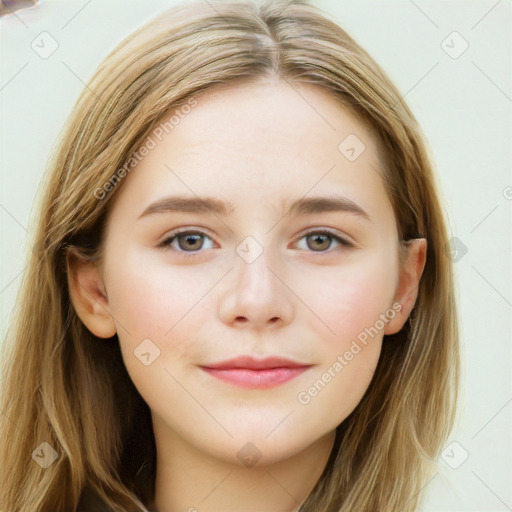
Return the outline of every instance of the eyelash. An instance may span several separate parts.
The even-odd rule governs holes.
[[[166,250],[170,250],[176,252],[185,257],[195,256],[202,252],[201,249],[194,251],[185,251],[178,249],[171,248],[170,244],[181,235],[197,235],[204,236],[208,238],[212,238],[207,233],[200,231],[194,231],[186,229],[181,230],[176,230],[170,233],[163,241],[158,244],[158,247]],[[317,230],[308,232],[301,236],[298,240],[314,235],[326,235],[337,241],[342,247],[348,248],[352,248],[355,246],[343,238],[327,230]],[[320,254],[324,254],[332,252],[332,250],[316,251],[310,250],[309,252]]]

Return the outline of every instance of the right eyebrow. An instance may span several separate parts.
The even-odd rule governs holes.
[[[231,203],[208,197],[203,198],[183,196],[170,196],[156,201],[147,207],[139,217],[139,219],[147,215],[158,213],[176,212],[195,213],[205,213],[212,212],[224,216],[228,216],[235,210]]]

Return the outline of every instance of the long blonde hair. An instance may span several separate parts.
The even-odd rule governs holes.
[[[458,324],[451,262],[445,252],[448,236],[429,155],[417,121],[383,70],[346,32],[315,7],[303,1],[273,1],[262,4],[232,1],[207,3],[201,1],[174,7],[130,36],[106,58],[81,95],[65,127],[60,144],[52,158],[36,212],[33,246],[17,297],[15,313],[4,343],[0,428],[0,508],[7,512],[74,511],[87,489],[109,509],[143,511],[151,500],[155,466],[155,447],[148,408],[133,385],[122,362],[117,337],[106,342],[93,336],[79,319],[71,304],[67,283],[67,257],[70,249],[93,261],[101,258],[102,229],[110,204],[122,185],[122,179],[107,193],[94,193],[110,182],[161,119],[216,84],[280,78],[289,82],[315,84],[355,111],[377,134],[382,150],[380,157],[384,183],[395,213],[400,239],[428,238],[427,257],[415,307],[401,332],[384,338],[379,363],[370,386],[355,410],[337,429],[334,447],[324,472],[299,511],[304,512],[405,512],[417,509],[423,490],[453,425],[459,382]],[[51,446],[57,458],[45,468],[35,462],[38,455],[54,454],[44,442]]]

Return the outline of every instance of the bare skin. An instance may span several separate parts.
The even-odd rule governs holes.
[[[312,86],[294,85],[278,82],[226,87],[205,93],[191,110],[124,179],[107,220],[104,259],[98,268],[74,261],[69,283],[73,303],[84,324],[100,339],[118,335],[126,368],[139,392],[151,408],[157,451],[155,508],[160,511],[219,512],[291,512],[297,509],[314,487],[331,453],[335,430],[359,403],[374,374],[384,335],[400,331],[414,306],[426,256],[426,242],[423,238],[410,245],[404,265],[400,265],[396,220],[378,170],[377,141],[365,125],[325,92]],[[249,389],[214,378],[200,367],[240,355],[279,355],[311,366],[305,372],[269,389]],[[158,200],[175,195],[215,198],[232,203],[230,212],[145,211]],[[288,212],[281,202],[335,195],[350,199],[351,209],[302,213]],[[144,339],[146,352],[158,356],[148,365],[142,363],[137,351]],[[377,331],[355,350],[354,340],[372,326]],[[350,134],[355,134],[355,153],[340,145]],[[176,228],[184,229],[189,233],[170,239]]]

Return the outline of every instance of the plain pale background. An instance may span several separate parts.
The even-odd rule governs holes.
[[[511,259],[512,207],[511,146],[512,135],[511,24],[512,7],[510,0],[488,1],[358,1],[312,0],[347,31],[382,65],[404,96],[424,129],[437,165],[440,193],[459,252],[455,267],[458,284],[465,372],[459,419],[439,465],[439,471],[429,484],[423,512],[494,512],[512,510],[512,445],[511,326],[512,308]],[[1,182],[0,201],[1,247],[0,298],[3,339],[13,307],[27,251],[27,228],[33,201],[49,155],[81,90],[106,54],[133,30],[163,10],[175,4],[175,0],[47,0],[34,10],[25,10],[0,20],[1,64],[0,87],[1,123]],[[32,48],[52,43],[45,31],[59,44],[53,55],[42,57]]]

